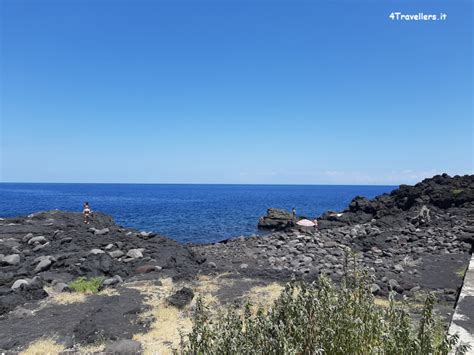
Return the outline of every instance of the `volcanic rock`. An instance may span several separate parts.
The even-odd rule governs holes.
[[[138,258],[142,258],[143,256],[143,255],[141,251],[137,249],[132,249],[128,251],[126,255],[127,256],[131,258],[137,259]]]
[[[11,254],[13,255],[8,255],[0,259],[0,263],[6,264],[9,265],[16,265],[20,263],[20,255],[16,254]]]
[[[185,306],[191,302],[194,297],[194,293],[191,289],[187,287],[183,287],[178,291],[167,299],[168,303],[180,309],[184,308]]]
[[[260,218],[258,222],[258,228],[263,229],[268,229],[275,230],[284,229],[293,226],[295,222],[291,213],[281,209],[273,208],[269,208],[267,211],[267,215]]]

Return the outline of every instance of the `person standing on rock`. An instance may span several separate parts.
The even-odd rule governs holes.
[[[91,210],[88,202],[85,202],[83,208],[84,223],[87,224],[91,223],[90,222],[90,218]]]
[[[296,209],[294,206],[292,209],[291,220],[291,224],[294,226],[296,223]]]

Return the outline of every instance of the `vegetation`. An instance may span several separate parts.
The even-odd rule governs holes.
[[[104,278],[102,277],[96,277],[88,279],[84,277],[79,277],[69,284],[69,286],[73,291],[81,293],[92,294],[99,292],[100,287]]]
[[[456,197],[460,195],[464,190],[462,189],[453,189],[452,192],[452,194]]]
[[[317,282],[309,283],[293,281],[287,284],[281,295],[268,310],[248,304],[241,310],[235,307],[229,309],[226,313],[213,316],[202,301],[198,300],[193,322],[193,329],[187,337],[182,337],[181,352],[187,354],[375,354],[447,354],[454,349],[458,341],[458,335],[448,336],[443,328],[441,321],[434,316],[433,311],[435,300],[433,294],[427,297],[422,310],[421,319],[417,322],[412,321],[405,303],[396,302],[392,293],[388,307],[381,307],[375,304],[370,288],[372,281],[366,272],[354,268],[351,273],[347,273],[339,288],[328,279],[322,276]],[[467,351],[466,346],[458,347],[458,354]]]
[[[459,278],[464,278],[465,275],[468,269],[468,265],[467,265],[465,266],[464,266],[460,268],[455,272],[457,276],[461,277]]]

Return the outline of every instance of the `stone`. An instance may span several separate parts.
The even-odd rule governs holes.
[[[106,346],[104,352],[105,354],[124,355],[133,355],[142,353],[142,348],[141,344],[137,341],[129,339],[121,339],[123,340],[118,340],[111,343]]]
[[[12,290],[15,290],[19,288],[23,285],[28,285],[29,283],[29,281],[25,279],[19,279],[15,281],[11,287]]]
[[[180,309],[184,308],[187,305],[191,302],[194,297],[194,293],[191,289],[187,287],[183,287],[178,291],[167,299],[168,303]]]
[[[43,243],[41,244],[47,243],[47,239],[43,236],[36,236],[38,237],[34,237],[28,240],[28,243],[29,245],[37,243]]]
[[[104,254],[105,252],[103,250],[99,249],[93,249],[88,253],[95,255],[100,254]]]
[[[209,262],[208,265],[210,268],[216,268],[217,267],[216,263],[212,262]]]
[[[35,246],[32,250],[34,252],[41,250],[47,247],[48,245],[49,247],[49,242],[47,242],[43,244],[39,244]]]
[[[67,284],[63,282],[58,282],[53,285],[53,290],[56,292],[71,292],[71,290]]]
[[[241,264],[240,265],[240,269],[247,269],[248,268],[248,264],[243,263]]]
[[[104,235],[110,232],[109,228],[105,228],[101,229],[93,228],[93,227],[88,230],[94,233],[94,235]]]
[[[380,286],[374,283],[371,286],[371,293],[375,295],[379,294],[381,290]]]
[[[403,291],[403,289],[395,279],[390,279],[388,283],[389,283],[389,288],[392,290],[396,291],[398,293],[402,293]]]
[[[108,250],[109,250],[113,248],[115,246],[113,244],[109,244],[103,249]]]
[[[116,284],[118,284],[120,282],[118,278],[112,277],[114,278],[109,278],[104,280],[102,283],[103,286],[110,286]]]
[[[109,255],[113,258],[119,258],[126,254],[122,251],[120,250],[117,250],[109,252]]]
[[[131,249],[127,252],[126,256],[135,259],[144,257],[141,251],[137,249]]]
[[[399,272],[403,272],[404,270],[403,266],[399,264],[396,264],[394,267],[395,271]]]
[[[8,255],[4,257],[3,258],[1,261],[2,263],[10,265],[16,265],[20,263],[20,255],[16,254],[11,254],[13,255]]]
[[[34,271],[37,273],[45,270],[49,269],[52,263],[53,262],[49,259],[45,259],[41,261],[40,261],[37,266],[36,266]]]
[[[42,255],[38,257],[33,260],[33,263],[38,263],[44,260],[50,260],[55,261],[55,260],[52,256],[48,256]]]
[[[34,236],[33,233],[29,233],[23,237],[22,240],[22,241],[26,243],[27,242]]]

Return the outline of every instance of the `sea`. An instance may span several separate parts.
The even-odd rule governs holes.
[[[259,217],[266,214],[266,210],[270,207],[282,208],[288,210],[295,208],[298,214],[313,218],[329,210],[338,211],[344,209],[355,196],[363,196],[369,198],[392,191],[398,186],[336,185],[236,185],[186,184],[86,184],[54,183],[0,183],[0,217],[22,216],[35,212],[55,209],[81,212],[84,201],[88,201],[93,211],[98,211],[112,215],[116,222],[122,226],[145,231],[153,231],[183,243],[212,243],[233,237],[259,235],[264,234],[256,228]]]

